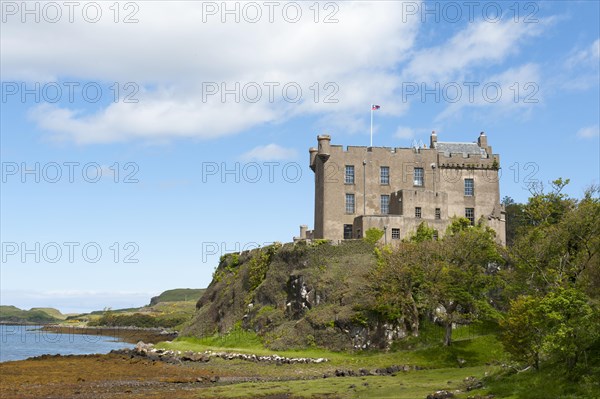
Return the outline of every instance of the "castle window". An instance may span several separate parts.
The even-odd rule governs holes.
[[[380,184],[383,185],[389,185],[389,167],[385,166],[381,166],[383,167],[380,167]]]
[[[414,168],[414,186],[423,186],[424,184],[424,169],[422,168]]]
[[[474,208],[465,208],[465,217],[471,222],[471,226],[475,224],[475,215]]]
[[[355,210],[355,198],[354,194],[346,194],[346,201],[345,205],[346,213],[349,214],[354,214]]]
[[[388,195],[381,195],[380,200],[381,210],[381,214],[389,214],[389,206],[390,196]]]
[[[354,165],[346,165],[345,168],[345,184],[354,184],[354,180],[355,174]]]
[[[422,216],[422,211],[421,207],[415,207],[415,218],[416,218],[420,219]]]
[[[473,196],[474,194],[474,181],[472,178],[468,178],[464,180],[464,195],[467,196]]]
[[[398,228],[392,228],[392,239],[400,239],[400,229]]]
[[[435,219],[439,220],[440,218],[441,220],[441,209],[439,208],[435,208]]]
[[[353,227],[353,225],[351,224],[344,224],[344,239],[352,239]]]

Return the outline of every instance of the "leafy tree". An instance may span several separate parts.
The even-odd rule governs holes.
[[[578,202],[560,193],[566,183],[559,179],[554,182],[554,191],[549,194],[539,193],[533,196],[523,208],[528,221],[521,229],[510,252],[511,256],[511,263],[514,267],[513,289],[519,294],[546,292],[554,288],[576,286],[588,291],[593,295],[598,289],[590,289],[590,283],[597,281],[600,247],[600,200],[593,195],[598,192],[597,188],[590,188],[582,201]]]
[[[429,240],[433,240],[435,235],[436,231],[434,228],[430,227],[424,222],[422,222],[418,227],[415,233],[415,234],[410,237],[410,240],[416,242],[421,242]]]
[[[545,193],[543,184],[539,182],[530,186],[530,191],[532,195],[529,200],[524,209],[524,213],[526,221],[529,225],[537,226],[553,224],[559,221],[565,213],[571,209],[576,202],[561,191],[569,184],[570,179],[559,178],[551,182],[551,192]]]
[[[367,230],[366,229],[364,239],[365,241],[374,245],[383,237],[384,233],[384,231],[376,228],[371,228]]]
[[[540,356],[542,345],[542,333],[544,329],[539,316],[539,298],[528,296],[520,296],[511,302],[510,310],[505,317],[501,320],[500,324],[503,329],[501,339],[505,349],[515,359],[534,366],[537,370],[539,368]]]
[[[545,331],[543,345],[543,350],[556,359],[564,363],[568,369],[573,369],[582,355],[600,335],[600,330],[598,326],[598,312],[591,307],[586,296],[580,290],[559,288],[545,296],[540,302],[539,312],[545,320]]]
[[[464,217],[454,217],[451,223],[446,230],[446,235],[452,235],[457,233],[461,231],[465,231],[466,230],[472,226],[470,220]]]
[[[462,323],[485,318],[494,317],[496,312],[489,302],[489,294],[497,285],[493,266],[503,262],[493,231],[483,226],[473,226],[466,227],[462,220],[458,219],[448,228],[449,232],[439,244],[440,249],[436,261],[425,265],[427,295],[433,309],[438,310],[437,315],[447,331],[443,342],[447,347],[452,341],[452,328],[454,323]]]
[[[517,233],[522,226],[525,225],[524,206],[525,205],[517,203],[510,197],[507,196],[502,199],[502,203],[505,207],[506,215],[506,242],[508,246],[512,246],[514,244],[517,234]]]
[[[375,299],[374,312],[387,321],[404,322],[408,330],[414,335],[418,335],[419,319],[434,314],[446,329],[444,344],[451,345],[453,324],[467,322],[489,316],[494,312],[488,300],[488,294],[495,284],[495,275],[487,270],[489,265],[501,262],[493,231],[482,226],[471,226],[468,220],[457,219],[449,229],[449,233],[443,240],[437,241],[426,240],[405,242],[395,249],[386,249],[378,251],[378,267],[369,274],[371,294]]]
[[[396,248],[385,247],[381,249],[376,248],[377,264],[376,268],[370,271],[369,276],[370,283],[368,287],[371,296],[374,300],[374,304],[371,310],[383,321],[397,325],[403,325],[405,329],[415,336],[419,335],[420,316],[425,305],[425,294],[422,290],[424,279],[424,272],[421,266],[423,259],[423,252],[426,243],[403,242]]]
[[[533,195],[523,207],[524,223],[518,228],[514,243],[509,252],[511,267],[508,271],[508,294],[516,298],[511,303],[510,309],[502,324],[504,328],[502,339],[504,346],[515,359],[539,367],[540,361],[562,362],[569,370],[579,363],[582,355],[586,355],[594,345],[600,346],[600,315],[598,311],[600,276],[600,204],[598,187],[591,187],[580,202],[561,193],[569,180],[556,179],[552,184],[552,191],[544,194],[543,187],[537,186],[532,189]]]
[[[600,330],[598,326],[599,311],[591,306],[586,296],[580,290],[559,288],[542,297],[526,296],[521,296],[512,302],[510,310],[501,324],[504,330],[501,337],[505,349],[517,360],[523,361],[538,368],[541,358],[549,359],[563,363],[568,370],[572,370],[580,359],[600,337]]]

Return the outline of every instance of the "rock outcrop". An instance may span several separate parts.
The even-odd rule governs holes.
[[[256,332],[271,349],[278,350],[316,346],[335,350],[354,349],[387,348],[393,340],[406,336],[404,322],[391,323],[378,320],[368,312],[372,299],[366,292],[367,275],[376,262],[373,245],[360,240],[335,245],[319,242],[312,244],[301,241],[284,245],[278,244],[263,248],[223,256],[213,276],[213,280],[197,304],[197,311],[190,325],[183,331],[182,335],[211,336],[216,333],[225,334],[239,328]]]

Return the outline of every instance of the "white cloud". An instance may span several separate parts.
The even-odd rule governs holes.
[[[502,63],[508,56],[518,53],[520,45],[528,38],[539,35],[542,30],[542,21],[538,24],[515,24],[509,19],[503,22],[493,23],[481,21],[470,24],[445,42],[438,46],[417,51],[404,72],[405,81],[428,82],[435,81],[445,83],[455,80],[464,76],[473,68],[479,66],[486,66]]]
[[[248,126],[273,120],[274,112],[264,105],[232,103],[218,104],[204,104],[198,101],[184,103],[174,99],[149,99],[136,104],[114,103],[94,114],[86,115],[79,111],[48,104],[43,104],[32,109],[29,115],[41,128],[54,133],[54,139],[74,141],[79,144],[104,143],[142,138],[148,140],[160,140],[165,138],[184,137],[213,138],[237,132]]]
[[[385,113],[398,114],[404,109],[393,92],[400,84],[394,68],[408,56],[420,23],[416,18],[404,23],[397,21],[403,7],[400,2],[339,2],[338,23],[315,23],[311,3],[301,3],[303,16],[298,24],[285,22],[279,9],[275,14],[275,22],[269,24],[266,13],[260,23],[234,22],[221,23],[219,15],[210,17],[203,23],[202,2],[141,2],[136,16],[140,22],[133,24],[113,23],[113,12],[103,3],[105,18],[93,25],[77,19],[75,23],[21,23],[18,18],[10,18],[3,26],[1,41],[3,55],[0,61],[4,80],[60,81],[137,83],[141,87],[138,104],[117,102],[92,110],[80,110],[75,106],[43,105],[31,110],[32,120],[58,140],[68,140],[81,144],[102,143],[140,139],[153,141],[182,137],[206,139],[234,134],[249,128],[308,114],[359,114],[375,99],[386,104]],[[238,103],[231,95],[223,101],[220,95],[203,96],[203,84],[225,82],[230,89],[239,81],[242,95]],[[295,84],[302,89],[302,101],[295,103],[286,102],[281,89],[287,83]],[[255,83],[263,88],[262,97],[255,103],[243,95],[242,87]],[[278,82],[274,97],[270,99],[266,82]],[[321,3],[321,20],[328,14]],[[325,102],[326,98],[338,103]]]
[[[261,146],[255,147],[249,151],[243,154],[240,158],[245,161],[251,161],[255,160],[260,161],[287,160],[296,158],[297,154],[295,150],[283,147],[273,143]]]
[[[315,23],[312,3],[301,3],[303,15],[299,23],[287,23],[276,11],[274,23],[269,23],[265,14],[259,23],[233,22],[222,23],[219,15],[211,16],[203,23],[203,2],[141,2],[136,16],[140,22],[133,24],[113,23],[113,12],[102,2],[106,17],[96,24],[85,23],[80,18],[74,23],[40,24],[23,24],[13,18],[3,25],[1,65],[4,79],[91,81],[100,81],[107,84],[133,82],[139,85],[138,104],[119,102],[84,110],[72,105],[43,104],[30,110],[30,118],[54,139],[86,144],[139,140],[160,143],[175,138],[209,139],[235,134],[250,128],[270,123],[279,123],[298,116],[317,115],[319,128],[326,122],[327,129],[340,130],[344,133],[368,133],[368,111],[372,102],[383,105],[378,115],[399,116],[407,112],[409,105],[400,95],[404,82],[417,81],[446,83],[470,76],[475,68],[500,64],[518,51],[526,39],[538,35],[547,21],[536,24],[515,24],[511,20],[495,23],[483,21],[472,23],[440,45],[415,51],[415,38],[421,26],[420,18],[411,18],[402,23],[403,7],[402,2],[339,2],[338,24]],[[302,89],[302,100],[297,103],[287,102],[282,89],[287,82]],[[221,98],[221,82],[230,89],[239,84],[239,100],[232,95]],[[220,92],[214,95],[207,95],[206,87],[214,83]],[[252,87],[261,87],[262,96],[254,103]],[[279,83],[270,99],[269,81]],[[321,20],[328,12],[321,11]],[[408,61],[403,70],[398,67]]]
[[[589,139],[596,138],[600,136],[600,129],[599,125],[592,125],[594,126],[589,126],[579,129],[577,133],[576,132],[577,137],[584,139]]]
[[[555,86],[563,90],[587,90],[593,88],[597,88],[600,82],[600,39],[597,39],[590,45],[582,49],[581,47],[575,47],[566,59],[562,64],[562,68],[557,72],[553,82]]]
[[[575,68],[579,66],[591,66],[597,69],[600,62],[600,39],[596,39],[591,45],[586,48],[582,49],[575,49],[565,62],[565,66],[570,69]]]
[[[501,73],[492,75],[482,80],[480,84],[474,89],[472,99],[469,93],[469,87],[461,87],[461,95],[456,102],[451,102],[440,114],[436,116],[435,121],[439,121],[459,117],[464,108],[474,108],[485,109],[487,117],[492,112],[497,115],[503,115],[509,113],[514,117],[517,111],[525,115],[534,107],[542,103],[544,94],[542,90],[540,69],[538,65],[533,63],[529,63],[516,67],[507,69]]]

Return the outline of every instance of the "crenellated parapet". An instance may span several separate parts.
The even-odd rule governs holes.
[[[498,154],[489,155],[488,158],[482,158],[479,156],[475,156],[469,155],[463,156],[463,154],[451,154],[449,157],[442,154],[439,154],[438,159],[438,164],[440,168],[467,169],[477,169],[498,170],[500,167],[500,158]]]

